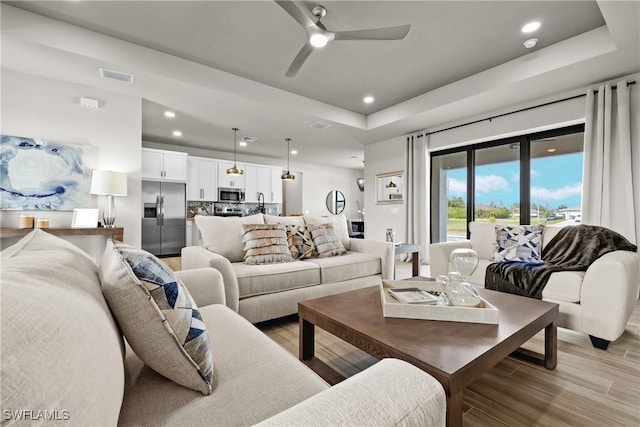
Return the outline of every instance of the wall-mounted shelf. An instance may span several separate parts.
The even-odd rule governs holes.
[[[76,236],[101,235],[112,236],[114,240],[122,241],[124,231],[123,227],[118,227],[108,228],[100,227],[98,228],[43,228],[42,230],[57,236]],[[32,229],[22,228],[14,228],[2,227],[0,230],[0,238],[8,238],[23,237],[33,230]]]

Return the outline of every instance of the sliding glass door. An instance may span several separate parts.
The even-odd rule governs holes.
[[[582,184],[583,140],[584,125],[565,128],[431,153],[431,229],[432,243],[464,239],[468,237],[468,222],[473,221],[520,224],[544,224],[568,221],[580,221],[581,215],[580,209]]]

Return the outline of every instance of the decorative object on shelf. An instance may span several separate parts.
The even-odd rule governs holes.
[[[34,228],[34,215],[22,214],[20,215],[19,216],[19,223],[18,228],[29,229]]]
[[[291,138],[284,138],[287,143],[287,171],[281,175],[281,179],[285,181],[291,181],[295,179],[295,175],[291,174],[290,171],[290,144]]]
[[[403,172],[401,171],[379,174],[376,175],[376,204],[384,204],[403,203]]]
[[[233,167],[227,169],[226,171],[227,175],[238,176],[242,176],[243,174],[243,170],[238,168],[237,165],[237,132],[239,129],[235,127],[231,129],[234,131],[234,163]]]
[[[107,195],[107,200],[103,212],[103,216],[104,226],[110,228],[115,226],[115,218],[116,212],[115,207],[114,196],[127,196],[127,175],[121,172],[94,170],[92,175],[91,184],[91,194],[98,195]]]
[[[74,209],[71,228],[93,228],[97,227],[99,214],[99,209],[95,208],[90,208],[86,209]]]
[[[90,145],[62,143],[34,138],[5,135],[0,135],[0,150],[1,154],[0,171],[0,180],[3,184],[0,190],[0,209],[31,210],[71,210],[77,207],[90,205],[91,201],[89,191],[91,170],[87,165],[92,149]]]
[[[394,243],[395,239],[395,234],[392,228],[387,228],[386,231],[386,241],[389,242]]]
[[[357,177],[356,182],[360,191],[364,191],[364,178],[358,178]]]
[[[35,224],[35,228],[39,228],[41,229],[45,228],[49,228],[50,223],[48,218],[36,218]]]

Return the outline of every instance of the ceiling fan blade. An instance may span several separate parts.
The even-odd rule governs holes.
[[[289,68],[285,74],[286,77],[295,77],[297,73],[305,61],[308,57],[313,51],[315,48],[308,43],[306,43],[299,52],[293,61]]]
[[[314,27],[316,26],[315,22],[304,13],[293,1],[287,0],[276,0],[276,3],[281,7],[303,27],[305,28]]]
[[[404,25],[402,26],[384,28],[349,31],[341,31],[335,32],[335,40],[400,40],[405,38],[411,28],[411,25]]]

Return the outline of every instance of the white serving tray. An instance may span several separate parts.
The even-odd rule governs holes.
[[[481,297],[481,305],[477,307],[445,306],[423,304],[406,304],[398,302],[395,298],[388,293],[388,288],[398,288],[415,287],[429,291],[438,291],[440,290],[434,281],[405,281],[383,280],[380,286],[382,308],[384,317],[419,319],[474,323],[495,324],[499,323],[499,310]]]

